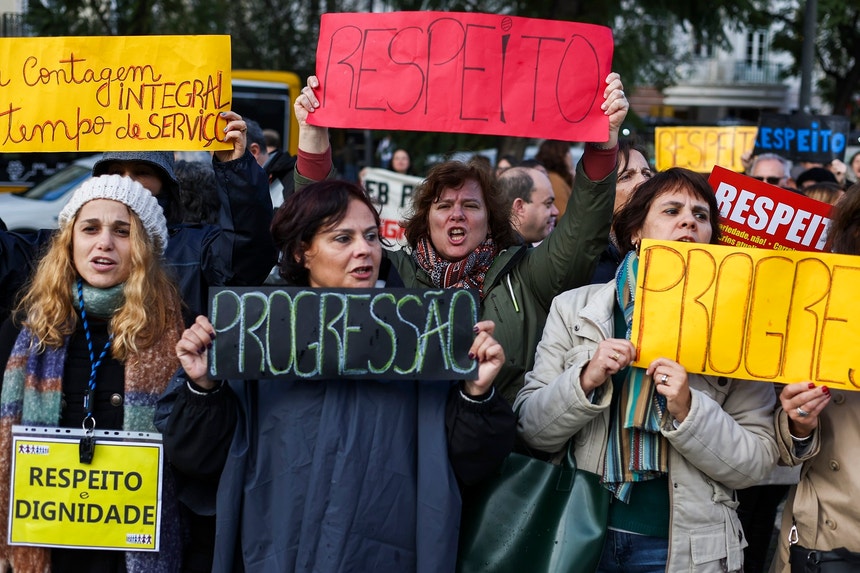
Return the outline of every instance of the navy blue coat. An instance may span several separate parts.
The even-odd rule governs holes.
[[[214,572],[307,573],[362,573],[370,571],[396,571],[404,573],[442,573],[455,571],[461,501],[458,485],[473,485],[490,476],[513,447],[517,418],[499,393],[479,402],[464,399],[456,381],[283,380],[231,381],[210,394],[192,391],[181,369],[158,404],[154,424],[163,433],[166,458],[177,476],[179,499],[199,515],[216,515]],[[394,270],[385,273],[388,285],[402,285]]]
[[[459,396],[459,386],[439,381],[269,380],[231,382],[210,396],[189,392],[183,375],[179,375],[163,400],[155,423],[163,431],[166,457],[180,477],[179,498],[198,513],[217,509],[214,572],[307,573],[352,573],[379,571],[435,573],[454,572],[461,505],[458,481],[475,483],[493,471],[513,446],[515,419],[508,404],[497,394],[485,404],[468,403]],[[215,495],[216,505],[205,507]]]

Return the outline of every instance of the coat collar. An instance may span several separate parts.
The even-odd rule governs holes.
[[[594,286],[597,289],[591,294],[589,302],[580,310],[578,317],[580,319],[586,320],[596,325],[605,338],[613,337],[614,329],[614,312],[616,304],[616,290],[614,280],[598,287]]]

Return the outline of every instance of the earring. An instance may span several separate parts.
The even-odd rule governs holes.
[[[632,245],[635,252],[637,256],[640,254],[640,245],[641,245],[640,241],[636,240],[638,241],[634,241]]]

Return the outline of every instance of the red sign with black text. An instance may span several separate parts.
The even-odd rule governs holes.
[[[318,95],[321,106],[307,119],[312,124],[330,127],[471,133],[600,142],[608,138],[608,119],[601,108],[614,50],[611,29],[601,26],[489,14],[441,12],[396,12],[388,13],[331,13],[322,15],[315,69],[321,83]]]
[[[779,250],[823,251],[826,241],[831,205],[807,197],[801,194],[716,166],[709,177],[710,186],[714,189],[721,216],[721,244]]]

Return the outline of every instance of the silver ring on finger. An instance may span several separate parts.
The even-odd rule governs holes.
[[[797,415],[801,417],[805,417],[809,416],[810,413],[806,411],[799,407],[796,408]]]
[[[665,374],[663,374],[660,379],[660,383],[664,385],[665,385],[668,383],[669,375]]]

